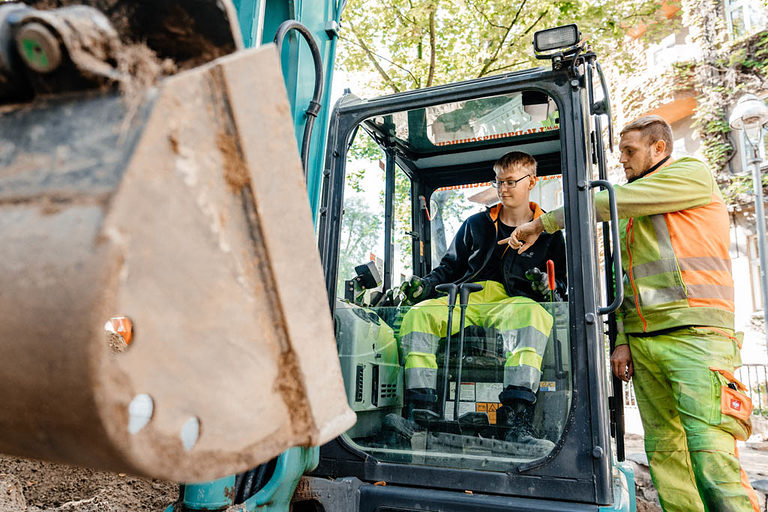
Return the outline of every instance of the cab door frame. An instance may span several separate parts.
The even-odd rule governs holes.
[[[358,124],[369,117],[440,104],[527,90],[537,90],[553,97],[560,114],[561,159],[567,238],[571,356],[573,362],[572,401],[565,430],[554,451],[546,458],[500,473],[388,463],[380,461],[354,447],[341,436],[322,448],[320,464],[314,475],[334,478],[355,477],[368,482],[385,481],[389,484],[462,491],[471,490],[475,493],[570,501],[585,504],[608,505],[613,502],[612,461],[608,413],[602,317],[598,314],[600,282],[596,273],[595,226],[588,175],[589,141],[589,107],[583,71],[575,74],[567,66],[557,71],[540,68],[365,100],[348,95],[338,102],[332,114],[324,172],[319,227],[319,244],[331,307],[335,301],[335,288],[344,193],[346,154]]]

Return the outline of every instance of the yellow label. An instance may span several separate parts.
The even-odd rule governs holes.
[[[476,402],[476,412],[484,412],[488,414],[489,422],[491,424],[496,424],[496,412],[498,408],[502,405],[501,403],[481,402]]]

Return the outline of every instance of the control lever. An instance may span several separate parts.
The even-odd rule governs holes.
[[[551,312],[553,319],[552,335],[554,344],[555,354],[556,377],[558,381],[562,381],[567,375],[563,368],[562,357],[562,348],[557,335],[557,317],[556,319],[557,306],[555,303],[556,293],[555,266],[553,260],[547,260],[547,270],[548,286],[550,294]]]
[[[462,283],[459,287],[460,317],[458,360],[456,384],[456,391],[454,405],[454,419],[458,420],[459,416],[460,388],[461,384],[464,334],[466,310],[469,296],[472,293],[484,289],[483,285],[475,283]]]
[[[555,275],[555,269],[553,260],[549,259],[546,264],[547,268],[548,286],[550,294],[550,302],[555,302],[555,290],[556,286]]]
[[[448,370],[450,357],[450,353],[452,329],[452,323],[453,313],[455,306],[458,288],[457,284],[451,283],[437,285],[435,289],[439,292],[447,294],[448,302],[448,314],[444,364],[443,389],[440,411],[442,419],[445,420],[445,410],[448,393]]]

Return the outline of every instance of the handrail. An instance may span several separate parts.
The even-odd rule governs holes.
[[[607,306],[598,308],[598,314],[603,315],[612,313],[616,311],[623,301],[624,295],[622,277],[621,256],[621,252],[618,247],[619,243],[618,214],[615,195],[615,191],[611,183],[606,180],[595,180],[588,183],[590,188],[600,187],[608,192],[611,218],[611,236],[614,243],[613,257],[614,273],[615,295],[613,302]]]

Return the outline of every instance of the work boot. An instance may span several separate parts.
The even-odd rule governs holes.
[[[505,441],[523,444],[543,453],[547,453],[553,449],[555,445],[552,441],[543,438],[543,437],[532,424],[533,410],[532,404],[515,404],[514,406],[502,405],[497,411],[497,419],[499,426],[507,429],[505,436]]]
[[[432,420],[439,419],[437,397],[436,390],[428,388],[419,388],[415,389],[407,389],[404,398],[405,417],[412,421],[424,417],[428,418]]]
[[[383,418],[380,436],[380,441],[382,446],[390,449],[406,451],[406,453],[396,454],[392,454],[392,460],[396,462],[409,463],[412,457],[409,452],[412,448],[411,440],[416,432],[420,429],[418,425],[394,413],[390,413]]]

